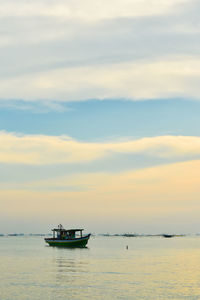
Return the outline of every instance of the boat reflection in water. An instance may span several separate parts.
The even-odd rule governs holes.
[[[91,234],[85,235],[82,234],[83,230],[84,229],[67,229],[69,230],[64,229],[62,225],[58,225],[58,228],[52,229],[53,233],[53,238],[45,238],[45,242],[49,244],[50,246],[69,247],[86,247],[87,244]],[[77,235],[77,231],[79,234],[81,235]]]

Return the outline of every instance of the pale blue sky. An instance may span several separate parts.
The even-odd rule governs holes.
[[[33,102],[29,103],[21,101],[12,101],[10,105],[4,102],[0,109],[0,126],[1,130],[29,134],[60,135],[68,135],[76,139],[88,141],[103,141],[124,138],[138,138],[150,136],[167,135],[183,135],[200,136],[200,102],[184,99],[163,99],[161,100],[135,101],[135,102],[124,100],[108,100],[100,101],[96,100],[64,103],[50,107]]]

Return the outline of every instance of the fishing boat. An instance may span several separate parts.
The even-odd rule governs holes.
[[[91,234],[85,235],[82,234],[82,233],[84,229],[67,229],[69,230],[64,229],[62,225],[58,225],[58,228],[52,229],[53,233],[53,238],[45,238],[45,242],[49,244],[49,246],[74,247],[85,247],[87,244]]]

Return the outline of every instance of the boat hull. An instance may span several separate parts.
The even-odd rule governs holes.
[[[66,247],[85,247],[87,244],[90,237],[90,234],[81,238],[69,239],[61,239],[45,238],[45,242],[49,244],[49,246]]]

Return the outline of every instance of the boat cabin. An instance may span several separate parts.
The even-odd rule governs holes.
[[[82,233],[83,229],[67,229],[69,230],[64,229],[62,225],[60,225],[62,224],[58,225],[58,228],[52,229],[53,233],[53,239],[74,239],[78,238],[78,237],[82,238]],[[79,235],[77,238],[76,234],[78,231],[79,233]]]

